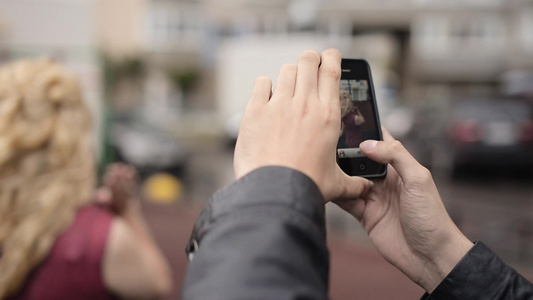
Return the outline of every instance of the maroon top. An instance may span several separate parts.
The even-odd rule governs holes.
[[[18,294],[10,300],[59,300],[68,299],[85,300],[116,299],[106,288],[103,281],[102,265],[108,236],[114,216],[108,211],[92,205],[80,209],[71,227],[57,239],[49,255],[28,278],[24,286]]]
[[[351,111],[342,118],[342,121],[344,125],[345,137],[345,143],[347,147],[352,148],[358,148],[360,143],[362,142],[362,129],[360,125],[356,125],[354,119],[357,114],[358,109],[355,106]]]

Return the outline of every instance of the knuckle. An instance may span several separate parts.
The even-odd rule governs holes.
[[[426,168],[422,166],[420,166],[420,167],[412,177],[410,181],[413,186],[415,186],[426,187],[429,183],[433,181],[432,175],[430,171]]]
[[[420,175],[419,179],[420,181],[425,183],[433,181],[431,172],[425,167],[421,166],[420,169]]]
[[[338,67],[330,67],[322,66],[320,69],[322,74],[325,76],[330,77],[335,79],[339,79],[341,76],[341,71],[340,66]]]
[[[341,57],[341,53],[336,49],[332,48],[328,48],[322,52],[322,56],[332,56],[340,58]]]
[[[317,63],[320,61],[320,54],[317,52],[313,50],[306,50],[300,55],[299,60],[300,61],[308,62]]]
[[[394,152],[400,152],[405,151],[405,149],[403,145],[400,141],[396,140],[395,140],[391,142],[391,150]]]
[[[336,111],[338,110],[331,108],[333,107],[327,107],[327,106],[323,109],[324,115],[324,117],[326,124],[335,124],[340,122],[340,111]]]
[[[313,111],[305,101],[301,101],[302,104],[297,106],[295,110],[297,116],[302,117],[308,116]],[[287,117],[291,118],[293,117],[286,113]]]

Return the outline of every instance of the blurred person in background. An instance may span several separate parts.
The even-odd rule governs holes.
[[[150,299],[161,297],[170,291],[171,285],[170,273],[165,259],[154,242],[144,222],[135,192],[137,183],[135,170],[127,166],[115,165],[109,168],[105,177],[104,187],[98,194],[97,201],[107,207],[93,204],[95,180],[95,158],[93,154],[91,116],[84,103],[78,81],[60,66],[47,59],[18,61],[0,69],[0,299],[113,299],[117,298]]]
[[[359,144],[363,139],[362,129],[362,125],[365,121],[364,117],[359,110],[355,105],[351,95],[348,90],[344,89],[340,91],[341,113],[341,137],[338,143],[344,143],[338,147],[342,148],[358,148]]]
[[[389,165],[386,178],[372,182],[364,178],[347,176],[337,164],[334,153],[341,121],[339,89],[341,55],[338,51],[329,49],[320,54],[314,51],[306,51],[299,57],[297,65],[288,64],[281,67],[274,92],[271,80],[263,76],[257,79],[243,117],[234,154],[234,170],[237,181],[216,193],[198,219],[186,251],[191,259],[183,289],[183,300],[233,299],[328,299],[329,255],[326,243],[325,213],[324,204],[332,201],[358,219],[377,250],[384,258],[427,292],[422,299],[533,299],[533,285],[501,260],[481,242],[473,243],[464,236],[448,215],[429,171],[417,162],[403,146],[384,130],[384,141],[367,140],[360,145],[362,152],[371,159]]]

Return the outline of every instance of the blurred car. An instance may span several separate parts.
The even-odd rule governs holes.
[[[508,99],[499,99],[489,100],[476,99],[472,100],[464,100],[453,106],[448,129],[448,134],[451,146],[452,164],[454,174],[465,168],[480,166],[488,167],[521,168],[529,171],[533,170],[533,114],[532,105],[524,101]]]
[[[181,141],[174,135],[170,132],[151,122],[144,118],[142,113],[124,113],[114,116],[111,134],[111,143],[118,160],[131,164],[139,169],[142,174],[148,174],[156,172],[167,172],[175,175],[179,175],[184,172],[188,155],[188,151]]]

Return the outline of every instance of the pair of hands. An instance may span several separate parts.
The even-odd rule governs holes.
[[[401,144],[384,131],[384,141],[365,141],[359,147],[368,158],[388,165],[388,175],[384,180],[373,182],[360,177],[351,177],[345,174],[336,163],[335,152],[341,120],[339,94],[339,84],[341,73],[341,53],[331,48],[320,54],[314,51],[305,51],[299,58],[297,64],[287,64],[281,67],[274,92],[270,79],[261,76],[256,80],[251,97],[244,114],[235,151],[234,168],[237,179],[262,166],[283,166],[295,169],[307,175],[317,184],[326,202],[332,201],[358,219],[381,255],[427,291],[431,293],[473,245],[460,231],[448,216],[429,171],[419,164]]]

